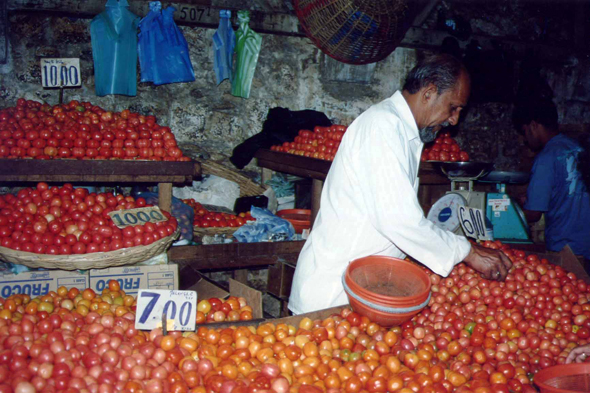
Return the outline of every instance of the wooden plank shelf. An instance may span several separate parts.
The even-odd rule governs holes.
[[[200,164],[194,161],[186,162],[148,161],[122,160],[47,160],[25,159],[1,159],[0,164],[0,182],[23,182],[27,181],[36,182],[40,181],[53,182],[96,182],[171,183],[185,183],[200,175]]]
[[[305,242],[303,241],[288,241],[282,242],[238,243],[204,245],[194,246],[178,246],[170,248],[168,252],[168,256],[171,261],[183,265],[189,265],[195,270],[206,270],[239,269],[257,267],[265,267],[276,264],[280,260],[295,263],[302,248]]]

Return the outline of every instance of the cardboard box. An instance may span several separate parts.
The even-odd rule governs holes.
[[[140,289],[152,289],[171,290],[179,288],[179,282],[178,265],[174,264],[166,265],[140,266],[135,265],[102,269],[95,269],[89,270],[89,285],[95,292],[100,293],[108,284],[109,280],[115,279],[120,283],[121,287],[127,294],[136,295]]]
[[[56,291],[60,286],[64,286],[68,288],[76,287],[83,290],[89,286],[89,277],[87,273],[81,273],[77,271],[45,270],[35,270],[19,273],[21,274],[0,274],[0,297],[5,298],[15,294],[26,294],[34,297],[46,295],[50,291]]]
[[[560,252],[538,253],[539,258],[543,258],[547,259],[551,263],[555,265],[559,266],[566,270],[575,274],[578,279],[581,279],[588,284],[590,284],[590,277],[587,273],[582,263],[576,256],[573,252],[570,247],[566,245]]]
[[[221,299],[225,299],[230,296],[244,297],[247,303],[252,309],[253,319],[260,319],[263,317],[262,296],[261,292],[233,279],[229,278],[229,292],[198,272],[194,271],[191,267],[186,267],[181,271],[182,285],[182,290],[193,290],[197,292],[197,301],[214,297]]]

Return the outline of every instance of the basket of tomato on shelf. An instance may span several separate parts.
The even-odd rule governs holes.
[[[15,107],[0,109],[0,158],[11,159],[33,158],[46,160],[55,159],[110,160],[191,161],[179,149],[174,135],[169,127],[159,125],[155,116],[146,116],[126,109],[120,112],[113,112],[87,102],[71,101],[66,104],[52,106],[35,101],[19,98]]]
[[[236,215],[228,213],[211,211],[198,202],[193,199],[184,199],[183,202],[193,208],[194,212],[194,222],[193,233],[197,236],[201,237],[207,235],[214,235],[218,234],[231,235],[240,227],[250,221],[256,220],[251,215],[249,211],[240,213]]]
[[[292,142],[285,142],[281,145],[275,145],[271,147],[271,151],[283,152],[296,155],[325,160],[332,162],[337,151],[343,136],[346,131],[347,127],[343,125],[333,125],[328,127],[316,126],[313,131],[309,130],[300,130],[298,136],[296,136]]]
[[[23,188],[16,195],[10,194],[0,195],[0,260],[35,268],[71,270],[81,270],[103,268],[132,264],[144,261],[164,252],[179,235],[178,221],[166,211],[161,211],[160,222],[147,221],[141,224],[125,226],[121,229],[108,213],[143,207],[150,207],[143,198],[137,198],[109,193],[91,193],[85,188],[74,188],[70,183],[59,187],[40,182],[35,188]]]

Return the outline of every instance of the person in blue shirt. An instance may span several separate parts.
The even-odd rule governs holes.
[[[529,223],[538,221],[545,213],[545,240],[547,250],[559,252],[568,244],[576,255],[581,256],[585,259],[585,270],[590,273],[590,184],[585,183],[586,178],[579,169],[579,160],[584,149],[577,141],[559,132],[558,127],[558,116],[555,104],[549,99],[539,99],[517,107],[515,111],[516,126],[523,132],[529,147],[537,152],[531,172],[531,176],[527,191],[526,203],[524,205],[525,215]]]

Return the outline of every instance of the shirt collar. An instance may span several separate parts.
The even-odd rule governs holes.
[[[404,124],[408,140],[419,138],[419,132],[416,121],[408,104],[403,96],[401,91],[397,90],[391,98],[399,112],[400,118]]]

